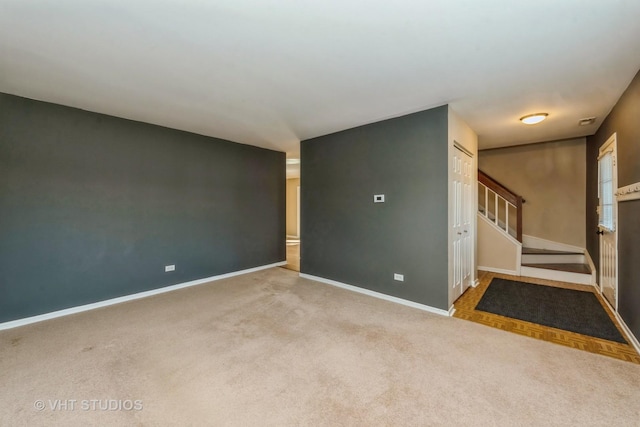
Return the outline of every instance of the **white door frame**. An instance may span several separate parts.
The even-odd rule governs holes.
[[[301,219],[300,210],[300,186],[297,186],[297,194],[296,198],[297,208],[297,235],[299,239],[301,235],[300,224],[300,217]]]
[[[598,163],[598,223],[599,245],[599,263],[600,273],[598,278],[599,280],[601,294],[608,300],[614,310],[618,311],[618,210],[618,202],[615,194],[617,190],[617,136],[614,132],[599,148]],[[613,202],[613,229],[611,230],[600,225],[600,200],[601,196],[600,181],[600,160],[602,156],[611,152],[612,154],[612,180]],[[609,301],[605,292],[605,287],[606,275],[613,275],[613,281],[614,301]],[[606,255],[604,250],[607,242],[606,239],[613,239],[613,254],[608,255],[614,258],[612,267],[605,261]]]

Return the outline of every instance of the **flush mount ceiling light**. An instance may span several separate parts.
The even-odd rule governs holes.
[[[294,158],[288,158],[290,159],[286,159],[286,164],[291,165],[298,164],[300,163],[300,159]]]
[[[534,113],[536,114],[532,114],[524,116],[520,118],[520,121],[526,124],[531,125],[539,123],[544,120],[545,120],[548,115],[548,113]]]

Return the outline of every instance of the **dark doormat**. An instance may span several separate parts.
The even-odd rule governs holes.
[[[475,309],[508,317],[611,341],[628,344],[620,333],[595,295],[590,292],[558,288],[502,279],[494,277]]]

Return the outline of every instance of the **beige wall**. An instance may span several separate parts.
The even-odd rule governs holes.
[[[297,221],[297,188],[300,184],[300,178],[294,178],[292,179],[287,179],[286,188],[286,231],[287,235],[298,236]]]
[[[479,156],[479,169],[486,173],[513,191],[521,195],[526,201],[523,207],[523,234],[585,248],[586,144],[585,138],[575,139],[480,151]]]
[[[516,240],[507,235],[501,230],[483,217],[478,216],[478,268],[482,270],[492,271],[515,275],[519,274],[520,261],[519,257],[520,251],[520,246]]]

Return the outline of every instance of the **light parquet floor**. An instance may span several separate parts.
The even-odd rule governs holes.
[[[283,266],[284,268],[300,272],[300,244],[287,244],[286,251],[286,256],[287,264]]]
[[[559,329],[549,327],[481,311],[476,311],[475,308],[494,277],[537,284],[591,292],[595,294],[609,316],[624,337],[628,339],[626,334],[607,305],[599,294],[590,286],[547,280],[514,276],[480,271],[479,276],[480,283],[477,287],[468,289],[454,304],[455,310],[454,317],[472,321],[480,324],[570,347],[635,363],[640,364],[640,356],[630,344],[626,345],[614,342]]]

